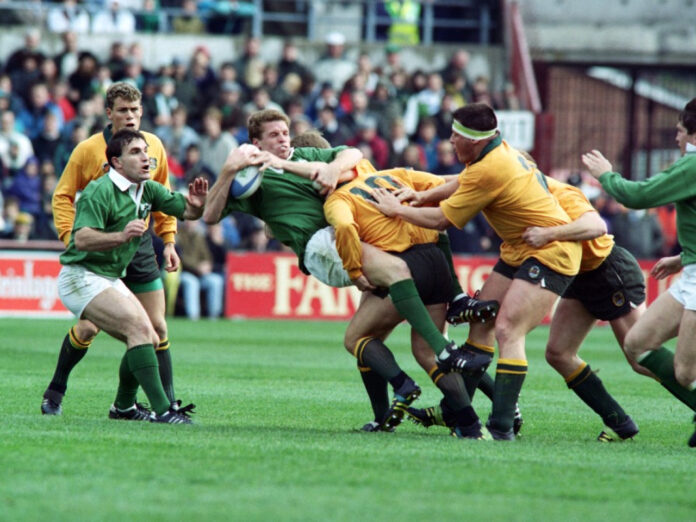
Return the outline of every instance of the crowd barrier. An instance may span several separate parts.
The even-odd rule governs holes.
[[[345,320],[351,318],[359,303],[360,293],[355,287],[337,289],[329,287],[304,274],[299,270],[295,256],[290,254],[268,253],[228,253],[227,263],[225,316],[233,318],[261,318],[321,320]],[[46,251],[41,252],[0,250],[0,317],[70,317],[70,313],[62,305],[57,293],[57,277],[60,270],[59,253]],[[464,289],[472,293],[481,287],[496,261],[495,257],[456,256],[454,260],[459,279]],[[671,284],[672,277],[658,282],[648,274],[653,264],[652,260],[639,262],[646,278],[648,303],[652,301]]]

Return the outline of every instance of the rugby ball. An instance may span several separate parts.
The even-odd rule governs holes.
[[[263,175],[258,166],[250,165],[238,171],[232,182],[230,189],[231,196],[237,199],[244,199],[249,197],[257,191],[261,183]]]

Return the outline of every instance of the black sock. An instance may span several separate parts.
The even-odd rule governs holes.
[[[567,386],[577,394],[579,398],[601,417],[605,424],[611,428],[613,428],[625,421],[627,416],[625,412],[621,407],[611,396],[605,389],[601,380],[591,370],[589,365],[585,364],[576,375],[567,381]]]
[[[396,378],[402,372],[389,348],[379,339],[375,338],[363,338],[358,343],[356,347],[355,354],[359,364],[363,366],[368,366],[380,376],[391,383],[392,379]]]
[[[482,393],[492,400],[493,396],[494,388],[494,381],[492,377],[486,372],[484,372],[479,381],[477,387]]]
[[[372,370],[369,367],[358,364],[358,368],[363,383],[371,404],[374,415],[374,419],[379,422],[382,421],[389,407],[388,381]]]
[[[472,405],[468,394],[466,390],[462,376],[459,373],[453,372],[446,374],[442,374],[435,382],[436,385],[444,395],[444,400],[451,409],[456,411]]]
[[[493,401],[493,407],[488,422],[491,428],[504,432],[511,432],[513,425],[515,411],[520,391],[527,373],[528,366],[525,360],[509,359],[499,359],[496,369],[496,374]]]
[[[77,339],[74,333],[74,327],[64,338],[59,355],[56,368],[50,384],[47,389],[62,395],[65,394],[69,377],[72,370],[85,355],[89,346],[90,342],[83,342]]]

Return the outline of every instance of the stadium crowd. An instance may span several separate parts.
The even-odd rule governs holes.
[[[245,122],[251,112],[266,108],[280,108],[290,116],[292,136],[314,126],[333,145],[357,146],[378,169],[398,165],[439,174],[453,174],[461,170],[449,140],[453,110],[470,102],[485,102],[497,109],[520,109],[520,102],[510,85],[495,93],[485,75],[471,78],[468,71],[469,53],[456,49],[442,70],[409,70],[397,45],[386,45],[383,61],[375,64],[368,54],[361,54],[356,62],[345,58],[345,38],[339,33],[327,34],[325,54],[314,63],[301,63],[297,46],[290,40],[285,42],[280,59],[274,63],[262,59],[260,38],[247,37],[242,54],[215,65],[208,48],[201,44],[188,56],[179,57],[152,70],[144,66],[141,45],[114,40],[107,56],[96,56],[81,40],[81,31],[71,25],[62,35],[63,49],[53,57],[42,51],[40,31],[29,29],[22,47],[11,52],[0,68],[0,179],[3,200],[0,221],[0,237],[20,239],[55,239],[50,203],[53,190],[75,145],[106,126],[104,94],[110,83],[124,80],[143,91],[142,129],[155,133],[166,146],[172,187],[183,189],[192,178],[203,175],[213,183],[230,149],[247,141]],[[672,253],[676,247],[674,209],[666,208],[655,211],[631,211],[618,204],[576,174],[568,181],[583,186],[619,243],[641,259]],[[224,255],[226,249],[277,250],[283,247],[265,235],[262,222],[238,213],[222,222],[222,243],[204,230],[211,251]],[[497,253],[499,240],[480,215],[461,230],[450,230],[453,251],[460,253]]]

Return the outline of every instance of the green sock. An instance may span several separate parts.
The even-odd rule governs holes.
[[[358,364],[358,368],[366,391],[368,395],[374,415],[375,421],[382,421],[389,407],[388,381],[375,372],[369,367]]]
[[[625,421],[627,416],[625,412],[622,408],[605,389],[601,380],[591,370],[589,365],[585,365],[579,373],[567,382],[567,386],[577,394],[579,398],[601,417],[604,423],[611,428],[613,428]]]
[[[515,411],[520,392],[528,369],[526,361],[514,359],[499,359],[496,370],[495,386],[494,390],[492,411],[489,418],[488,423],[494,429],[505,432],[512,432]]]
[[[170,402],[174,402],[176,399],[174,391],[173,378],[173,370],[172,366],[171,353],[169,349],[169,341],[166,339],[161,342],[156,350],[156,354],[159,367],[159,373],[163,388]]]
[[[402,373],[401,369],[396,362],[392,353],[382,341],[376,338],[365,338],[359,343],[355,353],[359,365],[368,366],[386,381],[390,381]]]
[[[457,296],[464,293],[457,276],[454,266],[451,249],[449,238],[446,233],[443,232],[438,234],[437,246],[444,254],[449,266],[452,282],[452,288],[453,296]]]
[[[128,366],[147,396],[153,410],[157,415],[161,415],[169,409],[170,403],[165,393],[159,376],[157,358],[152,344],[145,344],[132,347],[126,351]]]
[[[691,391],[681,385],[676,379],[674,372],[674,354],[663,346],[658,349],[650,351],[637,362],[654,373],[658,378],[662,386],[665,388],[678,399],[696,412],[696,391]]]
[[[128,360],[128,351],[123,356],[119,370],[119,383],[117,393],[114,404],[118,409],[123,410],[127,409],[135,404],[137,392],[139,386],[138,381],[129,367]]]
[[[486,372],[484,372],[479,381],[477,387],[485,395],[492,400],[493,396],[494,388],[494,381],[492,377]]]
[[[411,279],[406,279],[393,284],[389,288],[389,293],[396,309],[420,335],[424,338],[436,355],[439,355],[448,343],[448,342],[434,323],[431,318],[417,291],[414,281]]]
[[[84,357],[91,342],[83,342],[77,339],[74,333],[74,327],[70,331],[64,338],[59,355],[55,371],[48,389],[63,395],[66,393],[68,379],[72,370],[79,362]]]

